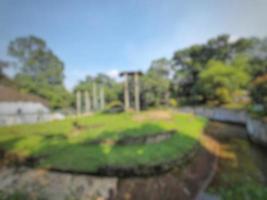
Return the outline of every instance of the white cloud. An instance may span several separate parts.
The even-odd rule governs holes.
[[[113,69],[109,71],[105,74],[119,82],[120,82],[124,79],[123,78],[119,76],[119,75],[122,70],[114,69]]]
[[[106,73],[109,77],[116,79],[119,77],[119,72],[120,74],[119,70],[115,69],[113,69],[109,71]]]

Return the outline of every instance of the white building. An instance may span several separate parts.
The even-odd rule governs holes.
[[[50,119],[51,115],[46,101],[36,96],[27,94],[20,92],[14,88],[0,85],[0,125],[22,124],[23,123],[35,123],[41,121],[46,121]]]

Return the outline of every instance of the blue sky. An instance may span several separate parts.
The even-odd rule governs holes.
[[[0,59],[7,59],[6,50],[9,41],[20,36],[34,35],[43,38],[54,52],[65,64],[65,85],[70,89],[88,74],[94,75],[100,72],[113,75],[122,70],[146,70],[153,59],[164,57],[171,58],[175,50],[197,43],[204,43],[207,39],[223,33],[230,33],[233,39],[243,36],[258,36],[263,37],[267,35],[267,0],[261,0],[137,0],[31,0],[0,0]]]

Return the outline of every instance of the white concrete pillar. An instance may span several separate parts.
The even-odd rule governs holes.
[[[81,93],[82,92],[78,91],[76,93],[76,109],[77,115],[80,115],[81,113]]]
[[[102,111],[105,107],[105,97],[104,86],[101,86],[100,91],[100,107]]]
[[[129,91],[128,84],[128,75],[126,72],[125,76],[124,89],[124,107],[125,111],[128,111],[130,107]]]
[[[135,73],[134,76],[134,88],[135,94],[134,92],[135,96],[134,94],[135,98],[135,109],[136,111],[140,111],[140,95],[139,84],[139,80],[138,73]]]

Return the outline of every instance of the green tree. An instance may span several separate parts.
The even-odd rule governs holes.
[[[18,38],[10,42],[8,49],[9,55],[15,57],[18,61],[20,71],[18,75],[23,75],[29,77],[34,81],[42,84],[59,85],[63,85],[64,73],[63,75],[64,68],[64,64],[51,50],[47,48],[45,41],[41,39],[34,36],[30,36],[28,37],[24,37]]]
[[[194,45],[188,48],[180,50],[175,52],[173,59],[173,63],[174,74],[171,85],[172,91],[172,96],[177,97],[183,100],[187,103],[205,103],[205,99],[199,88],[199,76],[202,71],[205,70],[211,60],[215,60],[219,61],[223,63],[231,63],[238,55],[243,54],[249,57],[251,50],[255,44],[256,38],[241,38],[233,42],[230,41],[229,35],[221,35],[217,37],[209,40],[206,44],[198,45]],[[255,67],[250,62],[250,68],[252,72]]]
[[[264,111],[267,115],[267,73],[261,76],[258,76],[252,83],[250,89],[251,96],[254,104],[259,104],[263,106],[264,110]]]
[[[267,38],[263,39],[258,39],[254,38],[252,48],[251,47],[248,51],[248,54],[250,57],[251,62],[250,60],[251,65],[250,72],[253,78],[258,78],[256,77],[261,76],[267,73]]]
[[[98,84],[96,85],[104,87],[106,104],[107,103],[109,103],[113,101],[117,101],[122,99],[122,84],[117,83],[115,80],[108,76],[102,73],[98,74],[97,73],[96,77],[89,76],[91,75],[86,76],[85,80],[80,81],[75,88],[74,91],[81,90],[79,91],[84,91],[86,90],[90,92],[92,95],[92,91],[93,83]]]
[[[123,92],[122,84],[118,83],[112,78],[103,73],[99,73],[95,78],[95,82],[104,87],[105,93],[105,99],[107,103],[109,103],[115,101],[120,101],[122,100]]]
[[[143,107],[153,106],[157,106],[168,103],[169,96],[170,80],[170,72],[171,74],[170,65],[170,61],[164,58],[153,61],[152,63],[146,74],[141,78],[141,98]]]
[[[213,59],[218,60],[225,62],[231,58],[231,46],[229,40],[229,35],[221,35],[217,37],[209,40],[206,44],[200,45],[194,45],[188,48],[181,50],[175,52],[173,59],[175,74],[172,83],[173,92],[176,93],[175,95],[186,99],[187,103],[194,103],[200,101],[199,95],[197,88],[197,82],[199,78],[199,73],[204,70],[208,62]]]
[[[41,39],[34,36],[30,36],[28,37],[21,37],[14,40],[10,42],[8,49],[9,55],[10,55],[17,59],[17,63],[19,71],[16,75],[15,80],[21,89],[27,92],[33,93],[42,97],[48,100],[52,108],[61,108],[70,104],[70,95],[65,88],[63,84],[64,76],[64,65],[62,61],[48,48],[44,40]]]
[[[197,85],[198,89],[203,96],[206,101],[211,101],[216,102],[220,104],[228,103],[232,101],[232,94],[235,92],[246,88],[249,82],[250,78],[248,71],[248,60],[244,57],[238,57],[230,64],[226,64],[221,61],[214,60],[208,61],[207,68],[200,73],[200,78]]]

